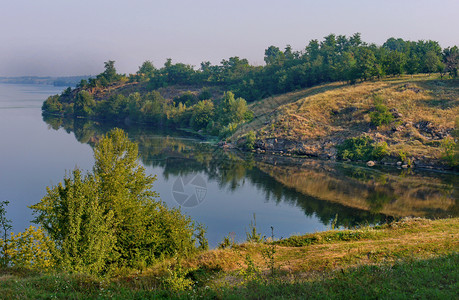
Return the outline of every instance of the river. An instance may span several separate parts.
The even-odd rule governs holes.
[[[262,155],[221,149],[198,137],[179,131],[167,131],[157,128],[125,125],[125,129],[131,139],[139,144],[140,160],[149,174],[158,176],[153,186],[164,202],[171,207],[181,207],[182,212],[208,227],[207,234],[211,247],[217,246],[224,236],[230,235],[238,242],[244,241],[250,224],[256,216],[257,229],[266,236],[270,235],[272,225],[276,238],[325,230],[331,228],[344,228],[367,224],[375,224],[401,217],[413,216],[417,217],[440,218],[459,215],[459,175],[454,173],[413,170],[374,168],[345,163]],[[83,170],[91,170],[93,164],[92,147],[100,136],[110,130],[109,126],[83,120],[67,120],[41,115],[41,104],[49,95],[61,92],[61,88],[44,85],[24,85],[0,84],[0,201],[8,200],[7,217],[12,220],[13,232],[21,231],[30,225],[33,215],[28,206],[37,203],[45,195],[47,186],[55,185],[62,180],[65,174],[77,167]]]

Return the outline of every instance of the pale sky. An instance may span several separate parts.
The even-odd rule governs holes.
[[[459,45],[459,0],[286,0],[282,1],[262,0],[62,0],[0,0],[0,76],[43,75],[53,76],[98,74],[103,71],[103,61],[115,60],[118,73],[134,73],[144,60],[151,60],[156,67],[161,67],[167,58],[199,67],[202,61],[210,61],[215,64],[232,56],[246,58],[253,64],[263,65],[264,50],[272,45],[282,48],[289,44],[296,50],[302,50],[311,39],[320,39],[331,33],[349,35],[359,31],[364,41],[381,45],[389,37],[400,37],[406,40],[436,40],[443,47]]]

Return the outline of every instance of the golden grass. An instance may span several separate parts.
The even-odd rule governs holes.
[[[275,265],[276,269],[287,274],[299,276],[313,272],[345,268],[365,264],[374,264],[384,262],[394,262],[400,259],[413,259],[435,257],[440,255],[459,251],[459,218],[435,220],[431,220],[416,218],[407,218],[395,223],[384,225],[379,228],[366,228],[342,231],[334,230],[305,235],[297,238],[314,239],[314,244],[300,247],[275,245]],[[256,266],[264,272],[268,272],[269,267],[265,258],[262,254],[263,250],[273,246],[269,243],[245,243],[236,245],[231,249],[218,249],[206,251],[187,259],[182,262],[183,267],[194,269],[203,268],[207,270],[212,269],[217,269],[223,272],[225,280],[233,280],[231,276],[236,275],[238,271],[247,267],[245,258],[248,254],[253,260]],[[156,276],[164,270],[164,262],[144,272],[139,276],[147,277]],[[347,241],[338,239],[341,232],[359,235],[358,239]],[[290,238],[283,243],[288,245]],[[220,280],[223,276],[219,276],[216,280]]]
[[[390,146],[391,154],[396,155],[401,151],[415,157],[439,158],[441,154],[438,144],[428,143],[434,140],[440,140],[451,133],[455,120],[459,114],[459,80],[440,80],[434,76],[419,75],[412,78],[408,76],[402,76],[398,78],[387,78],[380,81],[366,82],[354,85],[345,85],[341,83],[333,83],[262,100],[251,105],[255,115],[254,121],[241,127],[232,137],[232,141],[236,141],[250,130],[256,131],[258,139],[277,138],[310,143],[315,140],[322,145],[329,143],[329,148],[345,138],[363,135],[368,135],[378,141],[386,141]],[[369,113],[374,106],[374,95],[380,96],[389,109],[396,109],[402,116],[388,126],[381,126],[376,129],[371,126]],[[430,132],[419,126],[420,121],[428,124]]]

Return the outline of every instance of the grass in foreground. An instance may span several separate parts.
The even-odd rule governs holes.
[[[341,299],[345,298],[376,299],[430,298],[457,299],[459,287],[459,218],[441,220],[407,219],[391,224],[373,228],[339,231],[335,230],[290,238],[272,243],[250,243],[235,245],[230,249],[220,249],[208,251],[187,259],[178,264],[176,260],[164,262],[140,273],[135,273],[109,278],[99,278],[76,274],[45,274],[18,269],[8,269],[0,271],[0,299],[99,299],[206,298],[220,299],[309,298],[317,299],[330,298]],[[274,257],[270,259],[266,249],[274,249]],[[181,291],[180,285],[191,289]]]

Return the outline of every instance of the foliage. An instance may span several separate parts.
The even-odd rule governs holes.
[[[199,250],[204,251],[208,250],[209,248],[209,246],[207,238],[205,236],[207,229],[204,224],[199,224],[196,229],[197,233],[196,232],[196,237],[199,245],[198,248]]]
[[[54,255],[56,252],[55,245],[48,236],[46,236],[41,228],[37,228],[31,226],[23,232],[18,233],[17,235],[11,234],[10,240],[8,241],[9,247],[8,245],[9,262],[12,266],[25,268],[27,269],[41,271],[50,271],[54,269],[56,262]]]
[[[72,176],[64,179],[64,183],[47,189],[47,195],[38,203],[32,206],[37,215],[35,222],[41,224],[52,240],[57,244],[59,265],[66,269],[79,272],[100,273],[108,271],[114,267],[126,267],[142,268],[153,263],[158,258],[171,256],[177,253],[188,253],[195,249],[193,236],[194,230],[193,224],[189,218],[184,216],[177,209],[170,209],[155,199],[159,196],[151,190],[155,177],[147,176],[143,167],[139,166],[137,145],[130,141],[122,130],[114,129],[101,139],[94,149],[95,164],[92,173],[82,177],[80,170],[74,170]]]
[[[388,145],[384,142],[375,144],[375,143],[370,137],[366,136],[351,138],[346,140],[341,144],[337,146],[338,153],[337,154],[337,158],[344,160],[363,160],[380,159],[388,154]]]
[[[256,226],[256,216],[254,212],[253,217],[253,222],[252,220],[249,226],[249,230],[250,231],[246,232],[246,240],[247,242],[260,243],[264,241],[265,240],[265,236],[258,232]]]
[[[256,139],[256,135],[254,131],[252,130],[248,132],[246,136],[245,147],[245,148],[249,150],[253,150],[254,148],[255,143]]]
[[[167,275],[161,279],[164,287],[164,288],[175,293],[178,292],[189,290],[191,289],[194,282],[189,278],[187,276],[191,270],[184,269],[181,264],[180,259],[176,259],[176,262],[172,268],[170,264],[167,268]]]
[[[2,232],[2,238],[0,239],[1,257],[0,266],[4,268],[9,266],[12,267],[17,267],[40,271],[50,271],[55,265],[55,259],[53,255],[55,252],[55,245],[44,233],[41,228],[36,229],[35,227],[31,226],[24,231],[17,234],[11,233],[8,239],[8,233],[12,228],[10,220],[6,219],[6,211],[5,206],[8,205],[9,201],[2,201],[0,204],[0,228]]]
[[[383,104],[383,100],[380,96],[375,96],[374,99],[375,106],[373,111],[370,114],[371,124],[377,127],[377,126],[390,124],[394,119],[394,117],[391,112],[390,114],[388,107]]]
[[[192,66],[181,63],[173,63],[171,59],[167,59],[162,68],[155,68],[151,61],[145,61],[139,68],[138,72],[127,77],[116,72],[115,62],[111,60],[104,63],[105,71],[88,81],[82,80],[76,89],[66,89],[62,94],[49,97],[43,104],[42,108],[44,112],[76,117],[103,119],[119,122],[129,121],[167,126],[192,128],[216,136],[225,137],[231,134],[233,128],[239,124],[251,120],[253,115],[247,107],[247,103],[274,95],[333,81],[346,81],[352,83],[408,73],[409,74],[439,72],[443,75],[449,73],[451,77],[457,77],[459,66],[459,51],[457,46],[442,49],[437,42],[428,40],[415,42],[401,39],[390,38],[381,46],[366,43],[361,40],[360,33],[348,36],[330,34],[321,41],[312,40],[304,47],[304,51],[294,51],[289,45],[282,49],[271,45],[265,51],[265,66],[251,66],[247,59],[236,57],[225,58],[217,65],[213,65],[209,62],[203,62],[197,71]],[[375,126],[389,123],[394,119],[383,104],[375,106],[375,111],[371,112],[372,122]],[[190,91],[182,93],[172,99],[160,94],[158,89],[174,85],[187,86],[200,89],[199,94]],[[220,100],[211,90],[227,91]]]
[[[6,211],[5,206],[9,205],[9,201],[1,201],[0,204],[0,227],[1,233],[0,233],[2,236],[0,240],[1,244],[1,259],[0,266],[4,267],[8,265],[9,260],[8,247],[8,232],[12,229],[11,220],[7,219],[6,216]]]
[[[447,162],[449,166],[454,167],[459,166],[459,149],[458,142],[455,142],[453,138],[448,138],[443,140],[441,146],[443,150],[443,154],[442,158]]]
[[[190,122],[191,127],[196,130],[203,128],[205,129],[212,120],[214,115],[214,105],[212,101],[206,100],[201,100],[194,106],[192,110],[192,114]]]
[[[219,244],[217,248],[222,249],[233,248],[231,247],[235,246],[234,235],[234,233],[231,233],[229,234],[223,238],[222,242],[220,243]]]
[[[262,271],[260,269],[255,263],[250,255],[251,254],[246,254],[245,258],[245,262],[246,268],[242,268],[239,272],[239,275],[242,276],[243,280],[241,283],[243,285],[253,285],[258,283],[264,282]]]
[[[62,268],[79,272],[98,273],[103,270],[109,257],[113,255],[112,250],[115,244],[115,234],[113,230],[113,212],[106,213],[101,203],[101,198],[98,192],[99,179],[91,175],[82,176],[80,171],[75,169],[71,177],[64,178],[64,183],[47,190],[47,194],[40,202],[32,207],[39,214],[35,222],[41,224],[56,245],[58,252],[53,253],[59,264]]]

